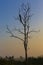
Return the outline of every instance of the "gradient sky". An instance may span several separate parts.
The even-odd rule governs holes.
[[[43,0],[4,0],[0,0],[0,56],[7,56],[5,55],[9,56],[12,55],[10,56],[14,55],[15,57],[24,56],[24,48],[22,43],[24,43],[19,40],[14,38],[10,38],[10,36],[9,38],[10,34],[6,33],[6,25],[9,25],[10,29],[15,29],[12,27],[20,27],[20,23],[18,21],[14,20],[13,16],[16,17],[18,16],[18,11],[20,7],[20,6],[22,3],[26,3],[28,1],[30,6],[30,11],[33,16],[31,17],[30,22],[30,27],[31,25],[30,29],[34,29],[39,30],[40,28],[40,32],[38,33],[33,33],[31,34],[32,38],[28,40],[30,41],[29,42],[28,47],[29,47],[28,52],[28,56],[35,56],[35,57],[43,55]]]

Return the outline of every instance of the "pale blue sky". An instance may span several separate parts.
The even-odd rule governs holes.
[[[41,34],[43,30],[43,0],[0,0],[0,53],[2,51],[2,48],[1,47],[3,47],[4,50],[6,49],[4,49],[6,47],[2,46],[3,45],[5,44],[5,46],[8,46],[6,45],[7,43],[5,44],[5,42],[2,42],[5,41],[5,38],[7,38],[7,34],[9,38],[9,35],[6,33],[6,25],[9,25],[10,28],[13,28],[13,25],[15,27],[15,26],[19,26],[19,23],[17,23],[18,21],[16,21],[14,20],[13,15],[14,17],[18,16],[18,10],[20,6],[22,3],[26,3],[28,1],[30,6],[30,11],[33,16],[31,17],[31,19],[30,19],[30,26],[31,26],[31,28],[42,29]],[[6,50],[6,53],[4,52],[4,55],[6,55],[8,51]],[[3,55],[3,53],[1,53],[0,55],[2,54]],[[15,54],[15,55],[17,55]],[[43,36],[43,35],[42,36]],[[42,38],[43,38],[43,37]],[[9,41],[9,40],[8,40]],[[14,41],[14,40],[13,40]],[[7,41],[6,41],[7,42]],[[10,45],[9,45],[10,46]],[[11,45],[12,46],[12,45]],[[11,50],[10,50],[11,51]],[[13,53],[13,52],[12,53]],[[9,53],[10,54],[10,53]],[[34,54],[33,55],[34,55]]]
[[[43,4],[43,0],[4,0],[0,0],[0,29],[3,30],[5,29],[6,24],[12,25],[10,24],[14,25],[12,24],[16,25],[16,23],[14,19],[13,18],[14,15],[16,17],[18,14],[18,9],[22,3],[27,3],[25,2],[29,1],[30,6],[31,10],[31,12],[30,10],[31,14],[33,14],[32,18],[30,19],[33,21],[31,21],[34,25],[37,24],[38,22],[39,16],[41,19],[41,14],[43,14],[42,11],[43,13],[43,7],[42,9]],[[35,23],[36,24],[34,24],[34,23]]]

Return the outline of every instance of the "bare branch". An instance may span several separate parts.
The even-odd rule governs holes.
[[[24,34],[20,29],[16,29],[16,28],[14,29],[22,34]]]
[[[24,40],[14,35],[9,36],[12,37],[20,39],[21,41],[25,41]]]
[[[12,17],[16,20],[19,20],[20,22],[20,24],[21,22],[24,27],[24,23],[22,22],[23,18],[19,12],[19,16],[15,18],[14,16]]]
[[[18,16],[16,17],[13,16],[14,20],[19,20],[19,17]]]
[[[39,30],[37,31],[33,30],[28,33],[36,32],[36,33],[41,31]]]
[[[22,17],[20,13],[19,14],[19,19],[20,21],[23,25],[24,27],[24,25],[22,21]]]
[[[7,24],[7,29],[8,31],[6,32],[11,34],[10,38],[11,37],[14,37],[19,39],[23,41],[24,41],[24,40],[17,36],[15,36],[9,28]]]
[[[6,25],[7,27],[7,33],[11,33],[9,34],[13,35],[12,31],[9,29],[8,25]]]

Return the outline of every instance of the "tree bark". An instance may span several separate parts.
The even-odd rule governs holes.
[[[27,65],[27,46],[25,49],[25,65]]]
[[[25,65],[27,65],[27,39],[26,28],[26,22],[25,20],[24,29],[24,43],[25,55]]]

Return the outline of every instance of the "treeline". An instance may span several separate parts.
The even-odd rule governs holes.
[[[34,57],[30,57],[29,59],[28,57],[28,64],[29,64],[32,65],[30,64],[35,65],[43,65],[43,57],[39,57],[35,58]]]
[[[22,59],[17,60],[13,57],[15,56],[10,57],[12,56],[8,57],[7,56],[3,58],[1,56],[0,59],[0,65],[25,65],[25,60],[21,61]],[[27,65],[43,65],[43,57],[39,57],[35,58],[33,57],[29,57],[27,60]]]

